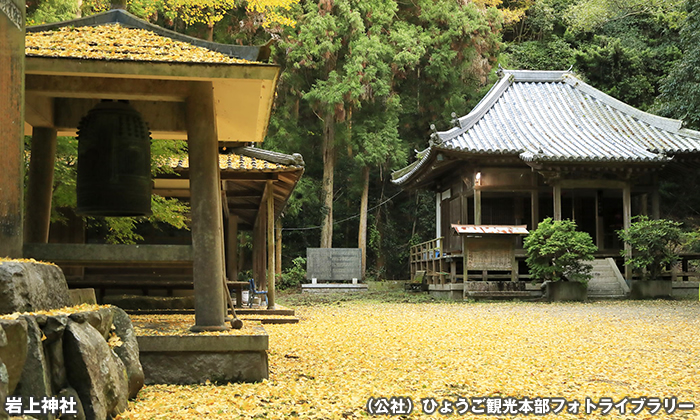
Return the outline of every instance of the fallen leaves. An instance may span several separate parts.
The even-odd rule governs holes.
[[[270,380],[253,384],[181,386],[163,385],[147,386],[119,419],[137,420],[154,418],[195,419],[267,418],[340,419],[368,418],[365,406],[369,397],[407,396],[417,404],[421,398],[433,397],[438,400],[489,396],[536,397],[561,397],[569,400],[608,397],[618,400],[624,397],[677,397],[679,401],[700,403],[700,304],[696,302],[600,302],[587,304],[467,303],[418,304],[349,302],[341,305],[301,308],[296,311],[303,321],[295,325],[266,325],[270,340]],[[449,418],[438,414],[428,417],[415,408],[409,418]],[[665,418],[698,418],[697,409]],[[645,410],[645,415],[633,416],[610,413],[609,418],[652,418]],[[562,418],[596,417],[559,414]],[[664,413],[652,417],[664,418]]]
[[[116,24],[78,27],[64,27],[54,31],[32,32],[27,33],[25,39],[25,51],[27,56],[80,58],[81,59],[146,61],[171,62],[203,63],[250,64],[247,60],[230,57],[218,52],[162,36],[150,31],[142,29],[129,28]]]
[[[255,335],[260,334],[259,326],[261,322],[249,321],[244,321],[244,325],[242,329],[234,329],[221,331],[191,332],[190,328],[195,324],[194,315],[130,315],[134,330],[137,336],[156,336],[179,335]]]
[[[26,315],[32,315],[30,316],[41,315],[51,316],[68,315],[80,312],[95,311],[101,308],[108,308],[110,305],[97,305],[84,303],[79,305],[51,310],[41,310],[33,312],[15,312],[11,314],[0,315],[0,319],[8,319],[12,320],[17,319],[21,316]]]

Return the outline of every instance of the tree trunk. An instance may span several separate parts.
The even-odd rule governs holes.
[[[207,35],[206,40],[209,41],[213,41],[213,34],[214,24],[210,22],[210,23],[207,24]]]
[[[360,216],[358,238],[358,247],[361,251],[361,273],[362,279],[364,279],[366,270],[367,242],[367,225],[368,213],[367,215],[368,203],[369,180],[370,170],[366,165],[362,170],[363,182],[363,189],[360,206]]]
[[[323,162],[323,177],[321,197],[324,215],[322,222],[321,239],[320,248],[332,248],[333,226],[333,214],[334,172],[336,156],[335,141],[335,125],[333,111],[327,111],[324,116],[323,142],[322,146]]]
[[[386,263],[385,254],[382,249],[382,245],[384,233],[384,225],[382,219],[382,206],[378,206],[376,214],[375,227],[377,231],[378,237],[378,246],[376,262],[375,266],[378,277],[381,276]],[[379,199],[379,203],[382,203],[384,199],[384,185],[383,183]]]

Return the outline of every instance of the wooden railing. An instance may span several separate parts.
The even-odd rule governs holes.
[[[441,246],[444,239],[441,237],[415,245],[410,248],[410,259],[411,279],[414,279],[417,271],[424,271],[428,284],[444,284],[446,278],[449,274],[444,272],[444,257]]]

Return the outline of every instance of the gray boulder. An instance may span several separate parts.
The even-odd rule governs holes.
[[[53,395],[48,364],[44,354],[42,342],[42,331],[33,316],[22,316],[27,324],[28,346],[27,356],[19,382],[13,394],[22,396],[25,401],[30,397],[39,398]],[[52,420],[56,417],[50,414],[37,414],[33,417],[43,420]]]
[[[27,354],[28,341],[27,336],[27,321],[21,318],[14,320],[8,320],[0,319],[0,329],[3,333],[0,333],[0,358],[7,368],[8,378],[8,390],[9,396],[13,394],[18,383],[23,370]]]
[[[5,261],[0,264],[0,314],[7,314],[15,312],[29,312],[56,309],[71,305],[70,296],[65,278],[60,268],[53,265],[27,262]]]
[[[80,323],[87,322],[96,329],[102,335],[104,339],[108,338],[112,325],[112,319],[113,315],[110,308],[101,308],[95,311],[85,311],[74,313],[69,316],[71,320]]]
[[[48,316],[41,327],[46,338],[43,342],[44,351],[49,369],[49,374],[51,381],[52,389],[57,390],[64,389],[67,385],[67,381],[63,353],[63,334],[69,319],[67,315]]]
[[[69,399],[72,398],[76,403],[75,409],[76,413],[74,414],[62,414],[60,417],[61,420],[86,420],[86,415],[84,410],[79,396],[76,390],[73,388],[68,387],[68,388],[63,389],[58,393],[57,397],[60,401],[61,398]]]
[[[8,395],[8,386],[9,378],[8,374],[7,369],[4,363],[0,359],[0,399],[3,403],[0,406],[0,420],[5,420],[9,418],[9,416],[5,410],[5,402]]]
[[[113,320],[116,335],[120,338],[122,344],[113,348],[114,352],[117,354],[124,364],[127,372],[129,389],[129,398],[135,398],[144,384],[144,374],[139,355],[139,349],[137,339],[130,319],[127,313],[120,308],[112,306]]]
[[[103,420],[126,410],[128,403],[128,386],[126,370],[121,360],[110,348],[100,333],[88,323],[69,322],[63,335],[64,347],[64,356],[68,382],[78,393],[87,419]]]

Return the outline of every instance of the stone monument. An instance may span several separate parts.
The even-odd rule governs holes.
[[[358,248],[307,248],[307,278],[312,283],[302,285],[303,292],[320,291],[359,291],[368,289],[366,284],[359,284],[362,279],[361,258],[361,250]]]

